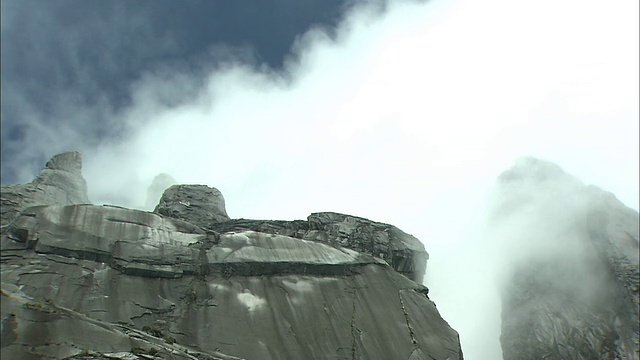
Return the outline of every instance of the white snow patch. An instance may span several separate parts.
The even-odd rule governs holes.
[[[225,291],[223,292],[229,291],[229,289],[226,285],[217,283],[209,283],[208,286],[211,292],[215,293],[219,291]]]
[[[266,304],[266,300],[254,295],[246,288],[242,293],[238,294],[238,300],[247,306],[248,310],[251,312],[265,305]]]
[[[300,280],[294,281],[283,280],[283,286],[284,284],[287,288],[301,292],[308,292],[312,290],[313,288],[311,281],[304,280]]]

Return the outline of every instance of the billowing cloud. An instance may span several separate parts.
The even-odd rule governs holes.
[[[296,35],[304,31],[312,24],[321,24],[329,30],[339,20],[346,0],[328,0],[320,2],[309,0],[274,0],[248,5],[242,2],[211,1],[200,3],[178,3],[168,0],[129,2],[106,2],[90,3],[74,0],[47,1],[37,0],[7,0],[2,2],[2,117],[2,183],[27,182],[50,154],[73,148],[84,151],[104,141],[123,136],[131,124],[124,123],[121,113],[131,107],[140,107],[139,83],[145,83],[147,89],[158,83],[173,84],[154,89],[167,106],[175,106],[193,97],[203,84],[196,79],[205,79],[207,73],[230,61],[236,61],[279,68]],[[188,73],[189,82],[183,81]]]

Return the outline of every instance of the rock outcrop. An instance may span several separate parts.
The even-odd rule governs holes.
[[[226,212],[226,208],[224,198],[219,190],[205,185],[174,185],[164,191],[159,203],[154,210],[154,212],[177,219],[186,220],[202,227],[207,228],[216,223],[226,221],[230,219]]]
[[[253,230],[264,233],[284,235],[295,238],[314,241],[347,248],[384,260],[398,272],[421,284],[426,270],[428,254],[419,240],[394,226],[348,215],[330,212],[322,212],[309,215],[306,221],[279,221],[236,219],[220,223],[212,224],[211,229],[221,232]]]
[[[166,191],[155,213],[110,206],[83,204],[56,203],[60,197],[41,205],[24,208],[3,227],[1,240],[2,284],[2,358],[32,359],[47,358],[188,359],[463,359],[457,333],[441,318],[421,281],[428,257],[420,241],[392,226],[337,213],[312,213],[306,221],[232,220],[227,217],[222,196],[217,190],[202,186],[173,186]]]
[[[612,195],[594,187],[586,187],[554,165],[535,159],[526,159],[501,176],[496,198],[500,201],[494,212],[493,227],[501,230],[494,233],[498,238],[502,237],[507,273],[502,286],[502,330],[501,341],[505,360],[528,359],[639,359],[639,260],[638,213],[626,207]]]
[[[7,224],[21,211],[31,206],[42,205],[62,205],[90,203],[87,193],[87,184],[81,173],[82,165],[81,154],[75,151],[59,154],[50,159],[37,177],[31,183],[25,184],[3,186],[0,188],[1,208],[0,218],[2,226]]]

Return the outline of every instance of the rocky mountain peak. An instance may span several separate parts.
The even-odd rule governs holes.
[[[638,346],[640,342],[638,285],[640,277],[638,261],[638,212],[623,205],[611,194],[593,186],[586,186],[554,164],[527,157],[502,174],[495,195],[494,208],[491,215],[493,239],[505,251],[501,257],[504,281],[501,285],[502,309],[502,331],[501,340],[504,359],[533,359],[545,356],[551,359],[638,359]]]
[[[221,191],[205,185],[174,185],[165,190],[154,212],[140,211],[117,206],[88,204],[79,154],[73,152],[54,156],[33,183],[2,187],[3,223],[6,209],[12,209],[0,234],[2,273],[2,358],[88,359],[93,358],[138,359],[380,359],[463,359],[458,334],[443,320],[422,281],[428,256],[421,242],[393,226],[345,214],[316,212],[307,219],[290,221],[229,219]]]
[[[28,207],[42,205],[59,205],[86,204],[90,203],[87,191],[87,184],[82,174],[82,158],[80,153],[76,151],[71,151],[53,156],[31,183],[2,186],[0,191],[2,204],[1,217],[2,225],[6,225],[19,213]]]
[[[558,165],[548,161],[532,157],[524,157],[517,160],[513,166],[500,174],[498,179],[501,184],[510,183],[536,183],[538,184],[546,182],[565,181],[570,181],[575,183],[579,183],[579,181],[567,173]]]
[[[178,219],[188,221],[204,228],[209,228],[211,224],[226,221],[230,219],[226,212],[224,197],[218,189],[204,185],[186,185],[174,185],[165,190],[158,204],[154,210],[156,213]]]
[[[65,171],[81,174],[82,166],[82,157],[80,152],[76,151],[69,151],[54,156],[46,163],[45,168],[46,169]]]

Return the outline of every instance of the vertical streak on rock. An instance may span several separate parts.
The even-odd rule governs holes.
[[[352,344],[352,360],[356,360],[356,331],[355,322],[356,300],[356,291],[354,288],[353,292],[352,311],[351,322]]]

